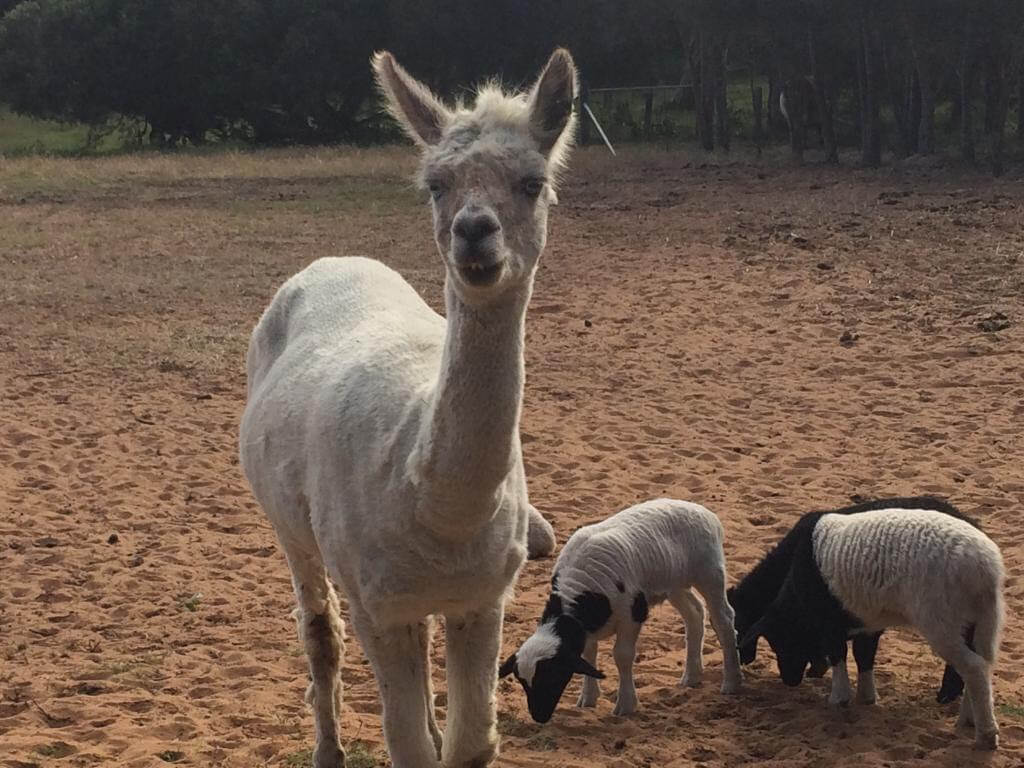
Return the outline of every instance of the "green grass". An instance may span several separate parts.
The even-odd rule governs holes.
[[[40,746],[35,749],[36,753],[45,757],[62,758],[74,753],[74,749],[67,744],[62,742],[56,742],[56,743]]]
[[[345,747],[345,768],[375,768],[383,764],[370,750],[366,744],[360,741],[354,741]],[[292,753],[284,758],[283,765],[289,768],[311,768],[313,757],[313,749],[305,749]]]
[[[15,114],[5,107],[0,106],[0,155],[17,156],[40,154],[65,155],[76,155],[88,152],[105,153],[122,148],[122,142],[116,132],[103,137],[93,147],[89,146],[89,128],[81,124],[66,124],[54,121],[40,120]]]
[[[1019,718],[1024,719],[1024,706],[1009,704],[1001,704],[997,706],[998,711],[1002,714]]]

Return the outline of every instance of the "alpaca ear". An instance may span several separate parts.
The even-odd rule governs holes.
[[[574,121],[573,104],[577,90],[577,71],[571,56],[567,50],[560,48],[554,51],[530,94],[530,131],[538,143],[542,153],[560,157],[560,152],[551,151],[571,140],[571,125]],[[563,135],[567,136],[565,142],[560,141]]]
[[[451,118],[451,113],[429,89],[406,72],[388,51],[379,51],[372,56],[371,63],[378,86],[387,100],[389,112],[417,144],[424,146],[436,144],[440,139],[444,129]]]
[[[582,657],[576,657],[572,663],[572,672],[597,679],[604,679],[605,675],[594,667]]]
[[[513,673],[514,672],[517,659],[516,653],[511,654],[500,667],[498,671],[498,677],[503,678]]]

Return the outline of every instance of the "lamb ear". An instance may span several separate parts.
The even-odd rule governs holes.
[[[553,52],[530,94],[530,129],[542,153],[549,154],[554,162],[559,163],[571,139],[574,120],[573,104],[577,91],[577,71],[571,56],[567,50],[560,48]]]
[[[592,666],[591,664],[581,657],[576,657],[572,663],[572,672],[600,680],[605,678],[604,674]]]
[[[378,51],[371,57],[371,64],[378,85],[387,100],[389,111],[413,140],[421,146],[433,145],[439,141],[445,127],[452,117],[451,113],[432,92],[429,88],[408,74],[388,51]]]
[[[503,662],[498,671],[498,677],[501,678],[508,676],[514,672],[517,659],[516,653],[514,653]]]

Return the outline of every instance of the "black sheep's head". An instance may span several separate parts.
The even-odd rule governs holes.
[[[500,666],[499,678],[513,673],[526,692],[528,707],[532,718],[539,723],[545,723],[549,721],[566,687],[574,674],[581,674],[603,680],[604,675],[581,657],[585,641],[585,631],[580,623],[571,616],[563,615],[543,623],[531,637]]]

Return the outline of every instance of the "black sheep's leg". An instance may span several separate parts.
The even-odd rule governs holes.
[[[875,659],[881,632],[870,634],[858,634],[853,637],[853,652],[858,672],[856,701],[863,704],[872,704],[876,702],[877,696],[873,672]]]
[[[847,643],[845,637],[840,638],[834,638],[826,645],[826,655],[832,671],[832,681],[829,704],[839,706],[845,706],[849,704],[853,696],[847,669]]]

